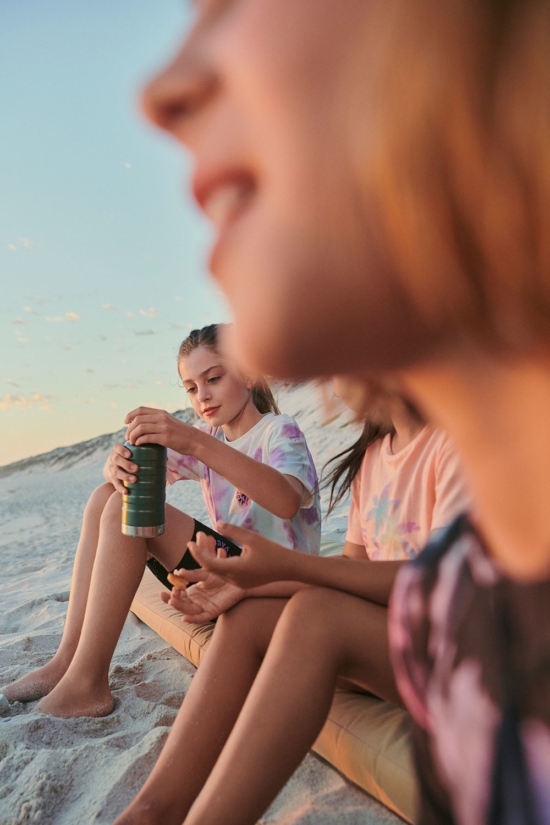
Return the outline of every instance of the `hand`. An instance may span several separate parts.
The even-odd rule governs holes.
[[[107,460],[103,471],[105,479],[112,484],[117,492],[124,494],[127,492],[124,482],[131,484],[135,483],[137,479],[135,474],[138,470],[138,466],[131,460],[132,454],[123,444],[115,444],[112,452]]]
[[[198,533],[196,542],[189,542],[188,547],[202,569],[218,576],[228,583],[244,589],[248,589],[272,582],[295,580],[294,567],[300,554],[279,545],[250,530],[223,522],[219,522],[217,528],[223,535],[241,545],[243,549],[241,555],[223,558],[212,554],[212,547],[204,534]]]
[[[181,569],[173,572],[189,581],[196,583],[184,590],[173,588],[171,594],[164,592],[160,594],[163,601],[183,614],[183,621],[191,623],[200,623],[213,620],[243,599],[245,593],[243,589],[225,581],[220,577],[204,569],[194,570]],[[197,538],[205,545],[205,551],[216,557],[216,548],[214,539],[201,533]],[[218,549],[217,558],[225,558],[227,553],[222,549]]]
[[[179,420],[166,411],[147,407],[140,407],[128,413],[124,423],[128,425],[126,435],[127,440],[134,445],[141,445],[151,443],[157,443],[186,455],[192,454],[192,447],[197,437],[197,429]]]

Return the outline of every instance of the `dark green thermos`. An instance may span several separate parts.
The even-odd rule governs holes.
[[[166,447],[156,444],[149,444],[136,446],[126,442],[124,446],[132,453],[132,461],[140,467],[136,474],[137,482],[133,484],[125,484],[127,491],[123,496],[122,523],[122,534],[137,537],[149,538],[161,535],[165,528],[166,451]]]

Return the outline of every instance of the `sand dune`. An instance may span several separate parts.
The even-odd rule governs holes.
[[[83,718],[67,721],[35,713],[33,704],[14,704],[0,720],[0,825],[68,825],[94,823],[109,825],[137,792],[155,761],[195,670],[144,624],[129,615],[110,670],[116,705],[114,712],[104,719]],[[66,612],[73,558],[84,504],[93,488],[101,481],[101,469],[112,444],[121,438],[121,431],[0,468],[0,550],[1,556],[0,685],[13,680],[48,660],[57,648]],[[260,822],[284,825],[357,825],[367,823],[389,825],[400,821],[316,757],[309,754]],[[279,399],[284,411],[296,416],[307,435],[318,466],[356,437],[348,414],[340,411],[328,425],[317,395],[310,384],[281,391]],[[182,482],[169,491],[169,500],[203,520],[206,516],[199,485]],[[344,537],[347,505],[342,504],[324,526],[327,532]]]

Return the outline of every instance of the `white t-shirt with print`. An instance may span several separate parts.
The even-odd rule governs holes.
[[[262,507],[235,488],[231,483],[194,457],[180,454],[168,449],[167,482],[170,484],[180,480],[195,480],[201,483],[206,506],[214,530],[219,519],[254,531],[286,547],[314,554],[319,553],[321,520],[317,473],[304,436],[295,420],[285,414],[266,413],[246,434],[230,442],[226,440],[222,428],[215,428],[201,422],[197,427],[242,453],[300,481],[308,492],[298,513],[291,519],[282,519]]]

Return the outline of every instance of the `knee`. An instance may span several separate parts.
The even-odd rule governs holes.
[[[245,645],[249,648],[257,649],[261,654],[265,653],[266,644],[262,640],[265,635],[264,609],[261,600],[245,599],[218,617],[216,628],[216,636],[224,641],[220,642],[225,646],[229,640],[235,641],[240,646]]]
[[[291,597],[283,612],[277,629],[278,635],[294,643],[298,641],[307,644],[318,646],[323,643],[329,643],[331,626],[329,602],[332,591],[326,588],[314,587],[309,587],[299,591]]]
[[[119,493],[115,492],[111,485],[107,484],[106,486],[111,488],[111,492],[104,504],[101,515],[100,524],[102,528],[106,527],[110,529],[114,525],[120,526],[122,507],[122,497]]]
[[[113,485],[106,481],[105,483],[97,487],[93,492],[88,500],[85,511],[85,517],[90,518],[100,519],[107,503],[115,491]]]

